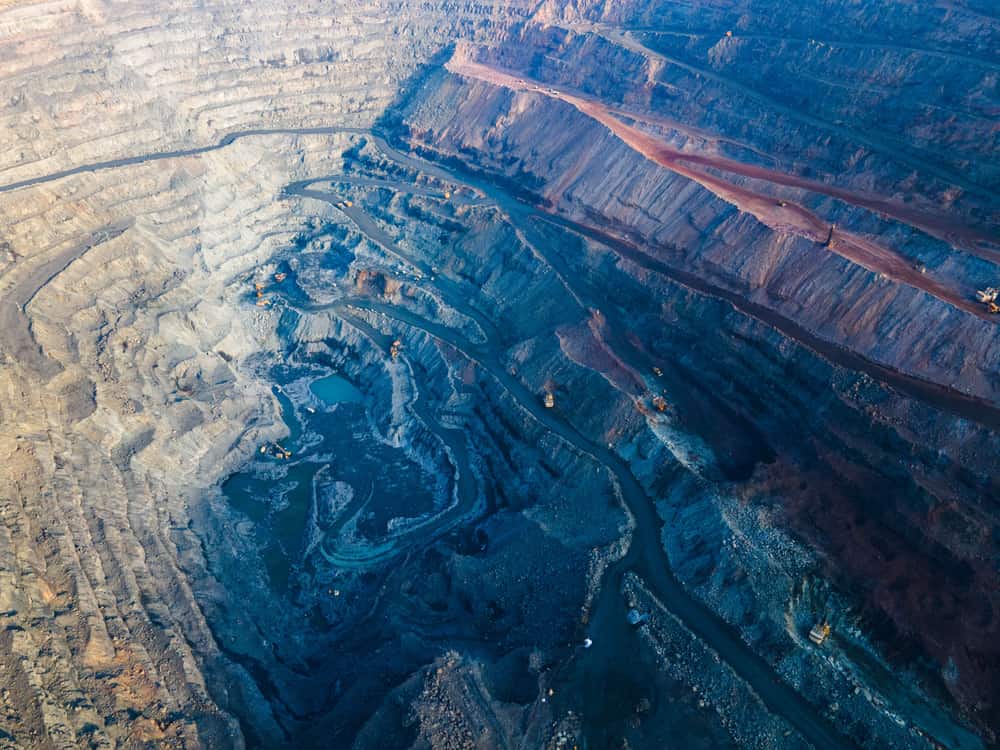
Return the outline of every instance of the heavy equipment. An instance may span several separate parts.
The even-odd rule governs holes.
[[[818,646],[822,645],[829,636],[831,632],[831,627],[827,621],[822,623],[818,623],[809,631],[809,639]]]

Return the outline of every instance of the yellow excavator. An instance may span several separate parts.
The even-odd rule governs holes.
[[[815,645],[820,646],[827,640],[831,632],[831,627],[828,622],[824,622],[821,624],[817,623],[809,632],[809,638]]]
[[[992,315],[1000,313],[1000,305],[997,304],[997,300],[1000,295],[1000,289],[993,287],[988,287],[982,290],[977,290],[976,295],[977,301],[984,304]]]

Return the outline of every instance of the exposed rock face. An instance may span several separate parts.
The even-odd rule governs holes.
[[[1000,162],[996,159],[1000,20],[988,4],[866,2],[831,8],[822,3],[735,2],[177,3],[0,3],[0,117],[7,135],[0,171],[0,747],[662,747],[667,737],[686,747],[980,747],[997,740],[1000,486],[1000,320],[972,297],[1000,279]],[[807,635],[823,619],[834,634],[819,647]]]
[[[779,503],[794,528],[827,552],[830,575],[864,583],[866,601],[895,624],[891,639],[916,638],[943,665],[965,660],[951,688],[984,711],[995,693],[996,576],[982,555],[993,517],[996,387],[996,320],[974,309],[969,292],[997,273],[998,206],[990,158],[955,202],[946,199],[967,174],[941,157],[941,144],[904,131],[897,146],[869,143],[847,171],[827,176],[821,163],[842,164],[856,140],[834,120],[839,98],[788,111],[758,91],[792,53],[781,46],[769,66],[737,66],[709,51],[700,57],[694,39],[683,36],[679,52],[659,53],[674,35],[609,27],[602,9],[549,14],[550,27],[526,29],[527,40],[498,48],[464,47],[422,93],[403,119],[416,144],[445,157],[457,156],[518,179],[558,214],[585,226],[590,236],[637,246],[644,256],[621,270],[648,283],[647,271],[674,269],[716,286],[716,294],[795,341],[891,385],[906,387],[875,365],[942,385],[979,396],[978,415],[990,434],[939,416],[928,434],[912,435],[915,415],[889,416],[895,446],[859,449],[860,434],[844,435],[843,415],[826,427],[810,401],[794,409],[759,403],[762,372],[737,359],[725,375],[728,406],[759,423],[762,407],[785,426],[777,430],[796,444],[777,445],[770,429],[766,438],[781,456],[799,453],[800,468],[830,461],[819,489],[804,480],[799,491],[782,486]],[[907,457],[930,448],[979,476],[969,484],[953,480],[929,483],[919,462],[890,470],[902,444]],[[623,324],[655,352],[667,321],[676,326],[676,312],[655,318],[627,316]],[[836,226],[832,243],[797,219],[786,221],[781,213],[798,204]],[[872,103],[875,112],[901,116],[894,88]],[[922,75],[917,65],[893,66],[899,90]],[[962,508],[967,518],[946,532],[938,519],[945,508]],[[766,475],[790,476],[790,468],[784,462],[756,474],[768,495],[774,489]],[[867,65],[889,67],[897,51],[868,49]],[[706,87],[690,90],[688,60],[705,70]],[[994,64],[985,60],[962,74],[990,81]],[[960,118],[963,134],[982,128],[983,111]],[[758,110],[775,124],[749,132],[744,125]],[[804,59],[796,51],[793,62],[828,69],[837,61]],[[614,23],[644,29],[643,17],[614,16]],[[946,66],[961,64],[964,56],[931,49],[927,55],[947,57]],[[863,362],[824,349],[824,341],[861,355]],[[969,147],[969,161],[980,147],[995,150],[991,135]],[[808,165],[792,162],[791,150],[810,154]],[[852,446],[852,458],[833,457],[845,443]],[[654,93],[661,87],[678,93],[661,101]],[[743,43],[740,31],[718,44]],[[743,407],[736,406],[741,388],[750,394]],[[874,195],[903,196],[879,205]],[[801,127],[819,116],[826,127]],[[912,268],[933,256],[934,268]],[[984,19],[982,29],[996,29],[996,20]],[[870,238],[880,247],[860,252]],[[984,614],[972,627],[969,612]],[[958,576],[941,587],[940,576]],[[888,416],[873,412],[877,425]],[[807,177],[814,189],[801,191]]]
[[[126,160],[104,171],[82,173],[3,192],[3,329],[2,402],[3,596],[4,741],[18,747],[133,744],[242,745],[238,724],[216,704],[225,674],[203,676],[220,653],[192,592],[190,567],[203,566],[201,552],[183,539],[194,504],[264,440],[282,434],[269,386],[244,369],[246,359],[278,347],[272,313],[240,302],[244,290],[233,283],[300,233],[310,220],[276,198],[289,178],[330,171],[329,160],[343,148],[336,136],[275,133],[243,138],[214,151],[198,152],[237,131],[370,124],[396,95],[399,85],[464,25],[472,36],[495,34],[519,15],[516,4],[498,10],[482,5],[425,11],[398,4],[177,5],[168,10],[145,3],[9,3],[2,11],[3,185],[12,186],[86,164]],[[127,163],[131,156],[175,152],[162,160]]]

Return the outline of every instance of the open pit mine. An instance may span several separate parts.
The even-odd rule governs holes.
[[[1000,746],[1000,4],[980,0],[0,0],[0,749],[153,748],[392,750],[986,750]]]

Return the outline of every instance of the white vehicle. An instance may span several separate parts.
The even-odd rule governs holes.
[[[996,301],[1000,292],[997,288],[989,287],[984,290],[978,290],[976,293],[977,300],[982,303],[987,304]]]

